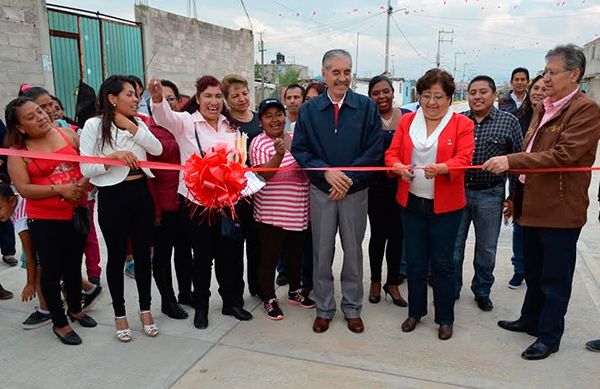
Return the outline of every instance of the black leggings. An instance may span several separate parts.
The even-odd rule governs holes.
[[[83,253],[87,236],[74,231],[72,221],[33,219],[29,219],[28,224],[30,233],[43,270],[41,274],[41,287],[43,295],[46,300],[48,309],[51,314],[54,327],[61,328],[68,325],[61,299],[60,281],[62,276],[65,287],[68,311],[74,314],[81,312],[81,269]]]
[[[265,223],[258,223],[260,240],[261,254],[259,272],[261,298],[265,301],[276,297],[274,288],[275,270],[281,256],[282,248],[286,248],[285,265],[289,282],[289,291],[295,291],[301,288],[301,262],[303,255],[306,231],[291,231]]]
[[[395,198],[395,190],[389,185],[380,184],[372,186],[369,190],[368,207],[368,214],[370,223],[371,233],[369,244],[369,257],[371,273],[371,282],[381,282],[382,276],[382,267],[384,251],[387,263],[387,283],[391,285],[395,285],[399,284],[400,265],[402,256],[402,247],[403,233],[401,219],[401,208]]]
[[[180,295],[189,295],[191,288],[192,258],[191,247],[185,231],[185,215],[183,211],[163,212],[160,225],[155,227],[154,242],[153,271],[154,278],[162,299],[162,303],[177,302],[175,296],[173,289],[171,265],[171,260],[174,249],[174,261]]]
[[[107,246],[108,258],[106,269],[107,279],[112,300],[115,317],[126,316],[124,296],[124,278],[123,271],[126,254],[127,240],[131,236],[135,268],[135,277],[139,298],[139,306],[141,311],[149,310],[151,302],[151,270],[150,249],[154,223],[154,216],[153,203],[147,185],[146,179],[131,180],[107,187],[99,187],[98,198],[98,221]]]
[[[186,230],[193,249],[193,264],[192,277],[194,290],[193,295],[193,307],[208,312],[213,259],[215,263],[215,273],[219,286],[218,291],[222,298],[224,307],[243,307],[244,303],[243,297],[244,289],[243,271],[244,267],[243,260],[243,241],[226,238],[221,235],[221,215],[216,213],[212,215],[201,214],[203,208],[192,204],[187,200],[180,198],[182,206],[187,217]]]

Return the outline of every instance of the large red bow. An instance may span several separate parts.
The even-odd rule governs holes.
[[[241,194],[247,183],[243,166],[239,163],[227,160],[228,153],[226,145],[221,144],[213,147],[207,152],[203,158],[194,154],[186,162],[184,168],[184,181],[189,192],[198,203],[210,210],[217,210],[222,211],[228,207],[233,213],[233,208],[240,198]]]

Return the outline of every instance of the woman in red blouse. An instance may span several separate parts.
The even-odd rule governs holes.
[[[402,220],[407,263],[409,316],[402,325],[402,331],[407,332],[413,331],[421,318],[427,314],[427,275],[428,261],[431,261],[435,310],[435,322],[440,325],[438,335],[442,341],[452,337],[454,317],[454,269],[453,254],[459,226],[466,201],[464,186],[464,170],[453,167],[470,165],[474,146],[473,121],[452,111],[450,107],[455,88],[452,76],[442,69],[431,69],[416,82],[421,107],[417,112],[403,115],[389,148],[385,155],[385,165],[396,168],[392,171],[400,176],[396,198],[402,207]],[[422,169],[413,169],[414,165]]]

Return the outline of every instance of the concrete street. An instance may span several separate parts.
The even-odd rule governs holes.
[[[430,314],[414,332],[408,334],[401,332],[400,325],[407,315],[407,309],[394,306],[389,300],[374,305],[367,302],[369,282],[368,259],[365,255],[365,302],[363,315],[367,331],[359,335],[350,333],[340,311],[325,334],[314,334],[311,329],[314,312],[288,305],[285,299],[286,288],[277,289],[286,318],[279,323],[268,320],[258,299],[246,295],[246,306],[255,316],[251,322],[241,322],[220,314],[221,304],[214,276],[209,329],[201,331],[194,328],[191,319],[176,321],[161,314],[159,293],[153,285],[153,312],[162,332],[156,339],[145,337],[137,315],[135,280],[125,278],[129,322],[134,332],[134,340],[128,344],[119,343],[114,335],[113,315],[107,287],[100,301],[90,313],[99,323],[98,328],[86,329],[73,325],[85,343],[79,347],[63,346],[47,326],[26,332],[20,324],[32,311],[36,304],[19,302],[20,293],[25,281],[25,270],[0,263],[0,280],[5,288],[16,294],[14,299],[0,302],[0,388],[300,388],[304,387],[385,388],[446,388],[455,387],[478,388],[597,388],[600,381],[600,355],[584,350],[585,341],[600,337],[600,248],[597,194],[599,176],[595,174],[590,190],[589,220],[581,235],[573,292],[566,322],[566,330],[560,351],[543,361],[532,362],[522,360],[519,354],[535,339],[524,334],[506,332],[495,325],[498,320],[518,318],[525,289],[511,290],[506,285],[512,274],[511,257],[511,227],[503,226],[497,255],[496,280],[491,297],[496,308],[490,313],[478,310],[468,286],[472,274],[473,238],[470,234],[465,263],[465,286],[457,303],[453,338],[445,342],[438,340],[431,307]],[[335,265],[338,276],[341,266],[341,247],[337,247]],[[366,254],[368,236],[362,245]],[[400,289],[406,298],[406,283]],[[336,285],[339,302],[339,281]],[[192,317],[194,311],[186,307]]]

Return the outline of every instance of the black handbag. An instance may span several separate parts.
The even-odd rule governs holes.
[[[91,217],[89,208],[81,205],[77,205],[74,209],[72,222],[74,230],[79,233],[83,235],[88,235],[90,231],[91,221]]]
[[[242,228],[241,224],[239,220],[234,220],[231,216],[223,215],[221,221],[221,236],[225,237],[225,238],[237,241],[243,241],[243,235]]]

